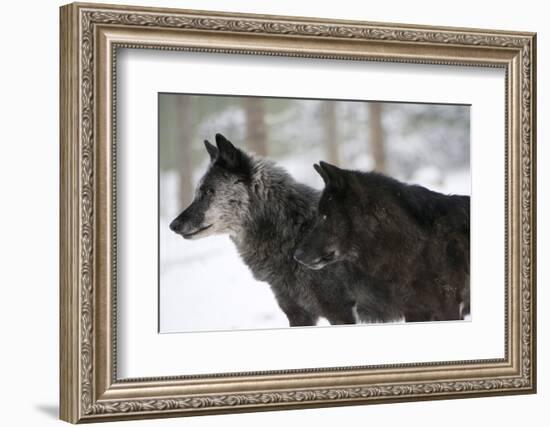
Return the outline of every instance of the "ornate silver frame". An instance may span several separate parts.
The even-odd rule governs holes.
[[[73,4],[61,7],[60,134],[61,138],[60,301],[60,349],[61,419],[74,423],[82,422],[296,408],[527,393],[536,391],[535,291],[536,265],[535,100],[536,34],[502,31],[433,27],[301,18],[88,4]],[[168,378],[116,379],[116,305],[116,220],[114,175],[116,165],[115,152],[116,52],[118,47],[162,49],[357,60],[501,67],[506,70],[506,177],[506,329],[505,358],[493,360],[283,371]]]

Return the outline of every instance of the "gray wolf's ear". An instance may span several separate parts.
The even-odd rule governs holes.
[[[213,162],[214,162],[218,156],[218,151],[217,147],[212,144],[207,140],[204,140],[204,144],[207,151],[210,157],[212,163]]]
[[[229,169],[236,169],[239,167],[241,155],[240,151],[228,140],[221,134],[217,133],[215,136],[217,147],[219,151],[219,155],[218,160],[222,160],[223,165]]]
[[[325,182],[326,186],[331,186],[335,188],[343,188],[345,184],[345,179],[344,175],[343,170],[331,164],[327,163],[323,161],[319,161],[319,170],[315,168],[322,177]]]

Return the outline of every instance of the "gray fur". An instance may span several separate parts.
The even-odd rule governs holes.
[[[186,238],[200,238],[215,234],[228,234],[235,245],[241,257],[258,281],[268,282],[280,307],[287,316],[291,326],[304,326],[315,325],[320,316],[326,317],[332,324],[355,323],[354,308],[355,302],[345,283],[346,272],[343,263],[338,263],[319,271],[311,270],[295,261],[293,255],[297,246],[304,237],[314,218],[320,193],[294,180],[287,172],[270,161],[247,154],[236,148],[221,135],[216,134],[217,148],[205,140],[206,148],[211,158],[211,163],[196,189],[195,198],[191,205],[171,223],[170,229]]]

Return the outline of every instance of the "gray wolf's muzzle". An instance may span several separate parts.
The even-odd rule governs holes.
[[[192,204],[175,219],[169,225],[170,230],[180,235],[186,239],[190,239],[206,230],[212,226],[212,224],[208,225],[203,224],[203,215],[198,213],[195,205]]]

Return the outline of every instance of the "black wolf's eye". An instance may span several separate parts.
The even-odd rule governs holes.
[[[327,219],[327,215],[322,215],[321,217],[322,221],[326,221]]]

